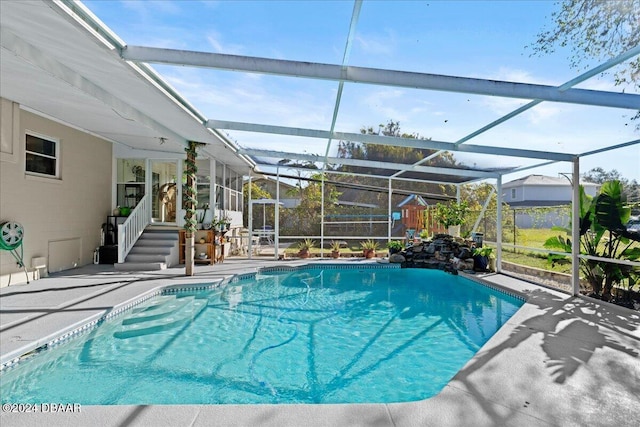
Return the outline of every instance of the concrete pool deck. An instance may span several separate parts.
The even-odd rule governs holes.
[[[79,413],[16,413],[1,411],[0,422],[1,426],[210,426],[529,426],[640,426],[640,314],[634,311],[568,295],[503,275],[483,275],[483,280],[526,295],[528,301],[476,354],[436,397],[417,402],[385,404],[259,405],[82,406]],[[160,286],[216,281],[237,273],[253,272],[258,267],[305,264],[310,261],[275,261],[260,259],[230,259],[212,266],[196,266],[196,276],[184,277],[184,268],[142,273],[116,272],[112,266],[92,265],[57,274],[28,284],[0,288],[0,355],[3,363],[25,349],[44,344],[61,331],[83,323],[90,317],[103,315],[122,303]]]

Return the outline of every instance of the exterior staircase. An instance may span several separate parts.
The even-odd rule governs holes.
[[[124,262],[113,265],[117,271],[140,271],[163,270],[178,264],[179,260],[178,251],[178,230],[173,228],[147,227],[131,249]]]

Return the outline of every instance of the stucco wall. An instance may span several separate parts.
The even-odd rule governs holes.
[[[4,157],[0,164],[0,220],[20,222],[26,231],[23,242],[25,264],[30,270],[32,257],[46,257],[49,270],[54,271],[92,263],[94,249],[100,245],[100,229],[111,209],[112,147],[111,143],[23,110],[19,110],[17,162],[6,161]],[[24,150],[25,134],[27,130],[58,139],[60,143],[60,169],[61,179],[40,178],[26,175],[24,169],[25,155]],[[27,281],[25,275],[9,252],[0,250],[0,286],[6,286],[11,279],[11,284]],[[3,129],[12,124],[4,120],[0,125]]]

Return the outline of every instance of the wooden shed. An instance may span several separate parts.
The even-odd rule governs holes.
[[[415,239],[420,231],[424,228],[424,211],[428,208],[428,204],[421,196],[415,195],[410,195],[397,205],[401,210],[401,220],[405,230],[406,239],[411,240]]]

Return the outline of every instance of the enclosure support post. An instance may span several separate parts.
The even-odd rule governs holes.
[[[248,185],[248,227],[249,231],[248,252],[248,258],[252,260],[253,246],[252,248],[253,236],[253,208],[251,186],[252,188],[252,176],[250,170],[249,174]]]
[[[211,208],[211,222],[214,223],[219,216],[218,213],[218,204],[221,200],[218,200],[218,182],[217,175],[218,177],[218,172],[216,168],[217,161],[213,160],[211,163],[211,177],[213,181],[213,199],[210,199],[210,201],[213,200],[213,203],[209,203]],[[208,189],[211,190],[211,188]]]
[[[496,255],[496,272],[500,273],[502,269],[501,260],[502,262],[502,203],[503,199],[502,192],[502,176],[500,175],[497,179],[496,192],[497,190],[497,204],[496,227],[496,242],[497,246]]]
[[[325,211],[325,174],[323,170],[321,181],[321,223],[320,246],[320,257],[323,258],[324,256],[324,245]]]
[[[388,183],[388,237],[388,242],[392,241],[391,240],[392,222],[392,178],[389,178]]]
[[[275,232],[274,239],[274,260],[278,260],[279,254],[279,211],[280,199],[279,201],[280,195],[280,180],[279,167],[277,167],[276,193],[276,200],[274,212],[274,234]]]
[[[212,223],[214,223],[219,215],[218,210],[218,206],[219,200],[217,199],[218,195],[217,173],[216,166],[217,162],[214,158],[211,164],[212,168],[211,169],[212,184],[213,190],[213,198],[209,199],[214,203],[210,203],[212,218]]]
[[[579,267],[580,261],[579,257],[580,251],[580,200],[579,157],[575,157],[573,161],[572,180],[572,228],[571,233],[572,245],[571,249],[572,257],[572,283],[573,295],[575,296],[579,295],[580,287]]]
[[[222,193],[221,202],[221,217],[225,217],[226,208],[228,205],[229,200],[228,202],[226,195],[226,191],[225,186],[227,182],[227,177],[226,164],[222,164],[222,190],[221,195]]]

